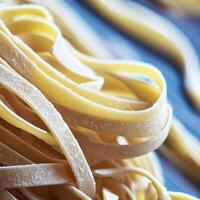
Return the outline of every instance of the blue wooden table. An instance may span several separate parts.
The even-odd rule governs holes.
[[[200,141],[200,114],[195,111],[190,102],[185,94],[183,87],[183,82],[180,74],[175,63],[166,58],[153,50],[146,47],[142,44],[134,39],[129,37],[118,30],[104,19],[97,14],[93,11],[87,6],[87,0],[66,0],[66,3],[70,4],[72,8],[76,10],[84,19],[95,31],[105,42],[104,42],[108,49],[112,52],[116,59],[135,59],[143,61],[148,62],[159,68],[165,77],[167,81],[168,87],[168,97],[173,106],[175,116],[186,125],[186,126]],[[161,161],[168,190],[173,191],[180,191],[188,193],[200,198],[200,186],[196,185],[190,181],[180,172],[176,168],[173,164],[166,160],[161,156],[159,156]],[[137,2],[149,7],[159,13],[164,15],[172,21],[189,37],[198,53],[200,54],[200,20],[189,19],[185,19],[175,16],[168,14],[164,11],[159,10],[155,6],[151,4],[146,0],[137,0]],[[199,88],[200,86],[200,79],[199,81]]]

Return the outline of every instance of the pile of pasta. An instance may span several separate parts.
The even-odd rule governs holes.
[[[58,13],[52,13],[42,6],[30,4],[13,5],[13,0],[9,3],[0,5],[0,140],[0,199],[24,199],[39,200],[73,199],[133,199],[144,200],[193,199],[197,198],[181,193],[168,192],[163,185],[163,179],[161,170],[155,154],[150,152],[158,148],[166,139],[172,123],[172,109],[167,100],[167,91],[165,79],[157,69],[149,64],[133,61],[119,61],[93,58],[76,51],[62,34],[65,24]]]
[[[192,44],[185,34],[174,24],[170,21],[152,10],[133,1],[111,0],[108,1],[104,0],[89,0],[89,5],[121,30],[133,37],[136,38],[145,45],[150,46],[150,47],[167,56],[171,59],[176,62],[182,73],[185,89],[192,103],[198,112],[200,109],[200,89],[199,85],[200,75],[200,64],[198,55]],[[171,129],[168,137],[166,141],[159,150],[166,157],[174,163],[192,179],[199,184],[200,176],[200,144],[198,140],[192,136],[192,135],[180,121],[174,117]],[[178,3],[181,8],[181,2],[186,4],[189,3],[191,7],[195,5],[195,1],[191,1],[187,2],[183,0]],[[174,5],[177,1],[173,1]],[[196,6],[197,10],[200,7]],[[188,5],[187,8],[191,8]]]

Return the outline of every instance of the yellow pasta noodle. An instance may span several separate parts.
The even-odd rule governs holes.
[[[160,3],[160,4],[165,6],[168,10],[176,14],[186,15],[199,18],[198,17],[200,16],[200,2],[197,0],[193,0],[189,1],[185,0],[157,0],[156,3]]]

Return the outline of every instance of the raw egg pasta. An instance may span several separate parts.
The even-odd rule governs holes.
[[[15,5],[0,5],[0,114],[0,199],[38,199],[59,200],[64,198],[89,200],[90,199],[158,199],[162,200],[175,199],[194,199],[196,198],[180,193],[169,193],[162,183],[162,174],[160,169],[152,164],[152,159],[156,159],[151,152],[160,146],[166,138],[170,129],[172,120],[172,110],[167,100],[167,89],[165,81],[159,70],[149,64],[140,62],[130,61],[101,60],[78,56],[63,36],[60,30],[55,23],[51,13],[41,6],[29,4]]]

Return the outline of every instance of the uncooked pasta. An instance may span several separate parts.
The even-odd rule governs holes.
[[[93,58],[80,53],[72,47],[62,34],[62,27],[58,27],[51,13],[42,6],[29,4],[13,5],[13,1],[9,4],[0,5],[0,131],[0,191],[1,199],[28,199],[35,200],[39,199],[60,200],[64,198],[71,199],[134,199],[144,200],[157,199],[163,200],[174,199],[195,199],[197,198],[181,193],[168,192],[163,185],[162,173],[155,155],[150,152],[158,148],[167,137],[172,123],[172,109],[167,100],[167,89],[165,80],[160,71],[150,64],[134,61],[118,61]]]

